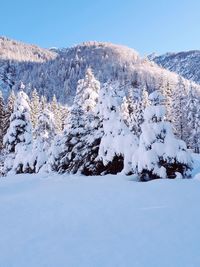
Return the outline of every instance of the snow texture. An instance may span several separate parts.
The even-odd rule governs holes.
[[[57,266],[62,267],[86,267],[90,266],[101,267],[121,266],[128,267],[196,267],[200,266],[199,242],[200,238],[200,217],[199,213],[200,191],[200,184],[198,180],[158,180],[146,183],[140,183],[134,182],[123,176],[86,177],[63,175],[48,176],[40,175],[24,175],[12,176],[0,179],[0,267],[42,267],[46,266],[51,267]]]

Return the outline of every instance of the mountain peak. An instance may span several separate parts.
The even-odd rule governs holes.
[[[44,49],[37,46],[36,45],[28,44],[8,38],[9,37],[0,36],[0,59],[5,60],[23,61],[32,62],[43,62],[47,60],[53,59],[57,56],[54,52],[47,49]]]
[[[123,92],[127,92],[130,88],[137,87],[140,89],[145,86],[149,92],[159,88],[160,84],[164,76],[172,83],[176,85],[179,76],[162,68],[146,59],[142,59],[135,50],[122,45],[113,44],[108,42],[101,42],[91,41],[82,43],[69,48],[65,48],[59,49],[55,48],[51,49],[44,49],[34,45],[21,43],[10,39],[6,37],[0,37],[0,86],[5,98],[12,89],[17,90],[21,81],[25,84],[27,93],[30,94],[35,87],[40,94],[45,95],[50,100],[55,93],[58,100],[63,103],[71,104],[75,95],[78,80],[84,78],[87,67],[91,67],[96,78],[101,84],[110,81],[119,83],[119,88],[123,88]],[[188,85],[191,82],[187,81]]]

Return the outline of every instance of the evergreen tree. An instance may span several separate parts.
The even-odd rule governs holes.
[[[1,90],[0,93],[0,150],[4,149],[3,148],[3,138],[5,134],[5,113],[6,113],[4,101],[3,96]]]
[[[99,116],[98,103],[97,106],[93,113],[92,113],[87,117],[89,117],[87,121],[87,133],[85,141],[85,146],[83,146],[81,156],[82,158],[81,173],[85,175],[98,175],[102,174],[105,170],[105,166],[104,166],[102,161],[99,158],[99,148],[102,136],[103,136],[103,127],[101,118]]]
[[[29,167],[29,172],[36,172],[36,173],[43,169],[48,160],[49,150],[53,142],[55,135],[55,122],[53,114],[49,110],[45,110],[40,112],[40,113],[37,120],[37,124],[35,128],[34,133],[35,139],[33,143],[32,153],[29,157],[28,164],[30,168]]]
[[[40,111],[40,99],[36,89],[34,89],[32,93],[31,100],[31,118],[33,129],[35,129],[37,123],[37,119],[39,115]]]
[[[30,120],[30,112],[29,99],[27,95],[21,90],[17,95],[17,97],[14,105],[14,109],[12,114],[10,118],[10,125],[6,134],[4,138],[4,144],[8,153],[10,153],[10,157],[5,167],[6,172],[12,169],[14,172],[19,173],[24,172],[27,167],[27,158],[28,152],[26,152],[30,149],[32,142],[32,126]]]
[[[200,102],[199,98],[195,95],[195,90],[192,88],[191,88],[188,95],[188,98],[186,106],[187,114],[187,126],[188,140],[188,144],[189,148],[194,149],[195,152],[199,153],[200,143]]]
[[[95,108],[96,105],[98,100],[98,93],[100,88],[100,84],[98,80],[96,80],[92,72],[91,68],[88,68],[86,71],[85,78],[79,81],[79,85],[77,89],[77,96],[82,96],[80,97],[84,100],[82,102],[84,111],[89,111]]]
[[[176,139],[172,131],[171,124],[164,120],[165,112],[165,108],[162,104],[163,98],[161,94],[156,91],[149,95],[149,98],[151,102],[151,106],[146,108],[144,114],[145,121],[142,126],[142,133],[140,137],[139,146],[136,152],[133,157],[133,168],[139,176],[140,180],[145,181],[153,179],[162,178],[170,178],[181,177],[179,176],[185,177],[189,176],[189,171],[192,165],[192,162],[190,154],[187,151],[185,143],[181,140]]]
[[[75,164],[76,171],[85,175],[100,175],[105,168],[102,162],[98,159],[99,147],[100,143],[103,133],[103,127],[101,117],[100,119],[99,107],[98,103],[99,99],[100,84],[91,73],[91,71],[89,68],[89,74],[87,78],[87,71],[86,74],[86,83],[82,82],[82,86],[84,87],[83,100],[84,113],[83,114],[83,119],[85,126],[84,130],[80,137],[80,141],[74,151],[76,151]],[[90,81],[88,78],[90,76]]]
[[[148,97],[148,93],[145,87],[144,86],[140,92],[140,94],[136,100],[134,105],[133,120],[133,132],[139,137],[141,133],[141,125],[143,124],[144,120],[144,116],[143,116],[145,108],[149,105]]]
[[[65,106],[63,106],[60,104],[59,103],[59,108],[61,116],[61,131],[63,131],[65,127],[66,123],[68,119],[69,113],[69,107]]]
[[[193,141],[193,145],[192,143],[194,150],[195,153],[200,153],[200,113],[199,106],[200,108],[200,103],[198,103],[198,110],[196,114],[195,115],[194,128],[192,133]]]
[[[185,85],[182,77],[179,77],[179,81],[177,85],[176,90],[173,91],[172,100],[173,98],[173,103],[172,108],[174,125],[175,135],[179,138],[187,142],[188,135],[187,134],[187,115],[185,111],[184,113],[185,106],[186,108],[187,98],[187,93]]]
[[[121,106],[121,110],[123,118],[123,119],[125,123],[132,132],[134,131],[134,124],[135,118],[134,114],[135,110],[135,103],[134,103],[136,100],[133,95],[133,90],[128,89],[128,95],[123,98],[123,101]]]
[[[165,115],[167,120],[172,123],[174,122],[173,113],[173,108],[172,110],[173,102],[172,104],[173,99],[173,95],[172,86],[169,81],[167,78],[167,80],[165,79],[161,85],[160,90],[160,91],[164,98],[163,104],[164,104],[166,111],[166,115]]]
[[[57,138],[56,140],[55,147],[60,146],[61,150],[53,148],[54,152],[56,150],[55,157],[52,152],[53,160],[51,157],[51,164],[53,169],[63,173],[65,171],[75,173],[79,171],[80,173],[83,168],[83,154],[85,155],[83,150],[87,147],[86,141],[89,129],[88,125],[92,122],[90,116],[91,111],[93,110],[97,102],[98,97],[98,93],[100,85],[98,81],[94,77],[90,68],[86,71],[86,75],[84,79],[78,82],[77,90],[73,105],[68,119],[68,123],[65,129],[64,134],[62,138]]]
[[[7,106],[5,112],[4,128],[3,130],[4,134],[5,135],[10,125],[10,117],[13,112],[14,108],[14,105],[16,98],[14,91],[11,91],[11,92],[8,98]]]
[[[42,95],[41,98],[40,102],[41,102],[40,108],[42,109],[40,110],[45,110],[47,107],[47,101],[46,96]]]
[[[120,108],[120,104],[121,100],[117,95],[115,90],[118,88],[112,88],[108,83],[101,89],[100,96],[100,115],[103,121],[103,136],[100,143],[99,152],[99,157],[102,161],[105,167],[104,173],[111,173],[115,174],[123,170],[128,175],[131,171],[131,160],[133,152],[137,145],[137,139],[130,131],[123,121],[121,114]]]
[[[144,110],[148,105],[148,93],[146,89],[146,87],[142,87],[138,86],[137,88],[135,87],[128,91],[128,96],[123,98],[122,108],[121,113],[122,111],[124,121],[132,133],[139,137],[141,133],[141,125],[144,121],[143,114]]]
[[[61,113],[62,111],[58,103],[55,95],[54,94],[53,99],[50,106],[51,111],[54,115],[55,121],[56,132],[59,133],[63,132],[62,131],[62,113]]]
[[[42,139],[42,141],[46,143],[46,147],[50,147],[51,145],[52,140],[54,139],[56,133],[55,128],[55,118],[53,113],[47,109],[43,110],[45,111],[41,111],[38,117],[37,123],[34,133],[35,131],[36,140],[37,138]]]

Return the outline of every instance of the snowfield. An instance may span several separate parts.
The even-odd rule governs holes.
[[[122,176],[86,177],[81,176],[57,175],[19,175],[0,179],[0,267],[7,267],[114,267],[200,267],[200,255],[199,251],[200,243],[200,183],[199,179],[181,180],[169,180],[165,179],[142,183],[131,181],[129,177]]]

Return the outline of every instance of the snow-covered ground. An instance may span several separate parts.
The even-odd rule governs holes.
[[[83,177],[64,175],[45,176],[37,175],[20,175],[12,177],[2,178],[0,182],[0,267],[7,267],[98,267],[200,267],[200,255],[199,251],[200,243],[200,181],[196,179],[184,180],[159,180],[146,183],[135,182],[124,176]]]

